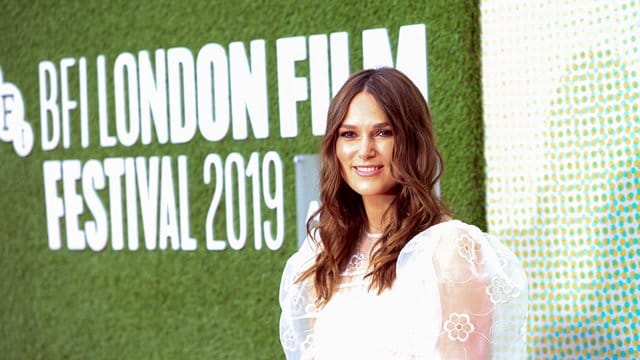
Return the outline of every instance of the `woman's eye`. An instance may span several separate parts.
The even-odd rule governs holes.
[[[349,138],[354,137],[357,135],[352,131],[343,131],[339,133],[340,138],[341,137],[344,137]]]
[[[393,136],[393,134],[392,130],[388,129],[382,129],[378,131],[377,131],[376,135],[383,137],[388,137]]]

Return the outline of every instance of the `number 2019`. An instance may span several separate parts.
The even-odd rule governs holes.
[[[248,215],[247,202],[247,181],[251,181],[254,237],[254,249],[261,249],[263,243],[271,250],[278,250],[282,245],[284,237],[284,216],[283,171],[282,162],[278,153],[274,151],[269,151],[264,156],[261,163],[259,153],[252,152],[246,165],[241,154],[235,152],[228,155],[224,162],[218,154],[209,154],[204,161],[203,177],[204,183],[208,185],[215,181],[211,202],[207,212],[205,227],[206,241],[207,250],[225,250],[227,243],[233,250],[239,250],[245,247],[247,240]],[[224,189],[224,198],[227,241],[214,238],[215,225],[214,221],[222,199]],[[262,220],[262,201],[267,208],[275,212],[275,230],[271,220]],[[238,219],[239,228],[236,233],[235,219]],[[273,179],[273,192],[271,184]]]

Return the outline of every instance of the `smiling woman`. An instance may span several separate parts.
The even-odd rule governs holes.
[[[394,198],[394,190],[397,184],[392,172],[391,162],[394,145],[394,135],[392,126],[372,95],[366,92],[361,92],[352,101],[347,114],[339,129],[339,136],[336,142],[336,153],[341,166],[342,175],[348,186],[361,195],[364,203],[377,200],[389,204]],[[377,232],[381,229],[369,229],[370,232]]]
[[[281,308],[280,339],[288,359],[331,359],[354,358],[379,359],[453,359],[522,358],[526,356],[526,334],[527,284],[524,272],[516,257],[496,239],[480,231],[477,227],[453,220],[434,189],[443,169],[441,156],[436,146],[428,106],[418,88],[401,72],[387,67],[362,71],[351,76],[329,105],[327,132],[322,144],[322,166],[320,178],[321,205],[316,222],[308,222],[308,239],[301,249],[289,259],[283,274],[280,295]]]

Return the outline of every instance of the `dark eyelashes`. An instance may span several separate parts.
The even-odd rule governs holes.
[[[376,136],[388,137],[393,136],[393,131],[390,129],[381,129],[383,130],[378,130],[373,134]],[[356,137],[357,135],[354,131],[346,130],[347,131],[343,131],[339,132],[339,137]]]
[[[342,137],[351,137],[355,136],[355,133],[351,131],[341,131],[343,132],[339,132],[339,136]]]

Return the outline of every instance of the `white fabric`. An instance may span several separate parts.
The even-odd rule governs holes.
[[[363,279],[364,270],[347,273],[342,284],[329,302],[321,309],[316,309],[313,281],[308,279],[301,283],[294,282],[297,276],[312,265],[319,245],[309,239],[287,262],[282,279],[279,298],[282,311],[280,322],[280,338],[287,359],[520,359],[526,357],[527,280],[524,271],[513,253],[495,239],[475,227],[456,220],[450,220],[436,225],[422,232],[409,241],[398,257],[396,271],[397,277],[392,288],[379,295],[375,289],[368,291],[369,279]]]

